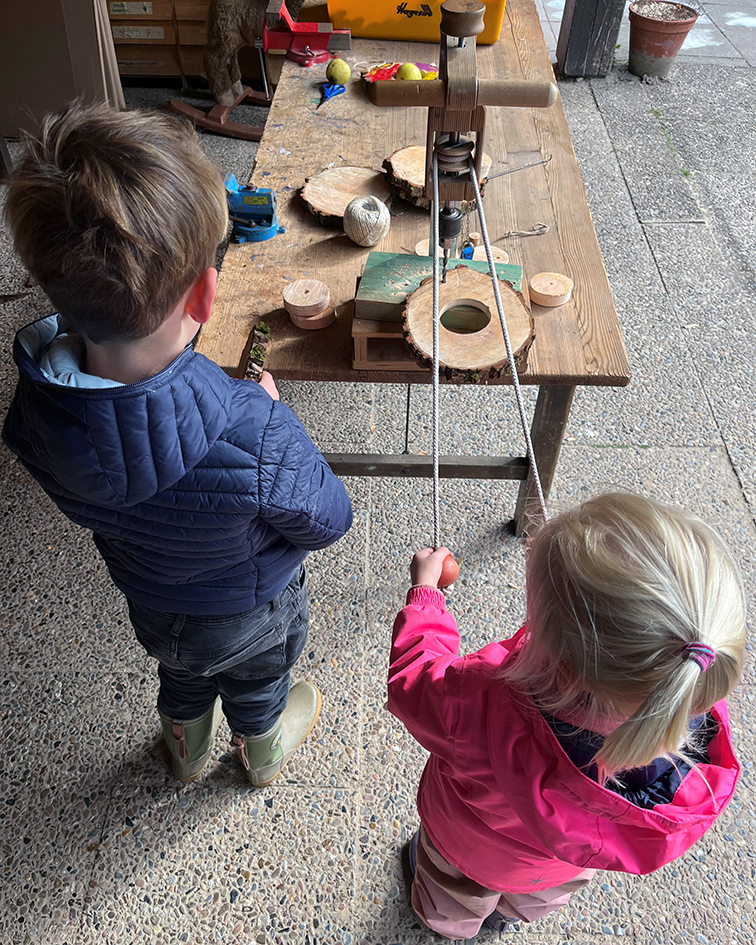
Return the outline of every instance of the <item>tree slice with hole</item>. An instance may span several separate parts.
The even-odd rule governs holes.
[[[430,202],[425,195],[425,170],[426,150],[425,146],[409,146],[396,151],[383,161],[391,191],[403,199],[419,207],[426,209],[430,209]],[[483,185],[492,164],[491,158],[484,152],[482,157],[480,186],[483,194]],[[471,212],[475,207],[475,201],[462,201],[460,205],[462,212]]]
[[[321,225],[334,226],[342,226],[344,211],[354,197],[373,195],[385,203],[390,199],[391,193],[386,176],[383,172],[369,168],[353,166],[344,166],[325,169],[314,177],[307,179],[301,193],[302,198],[310,211]]]
[[[510,369],[490,275],[460,265],[447,271],[447,282],[439,284],[439,310],[442,316],[439,331],[439,364],[441,376],[454,381],[482,382],[510,373]],[[407,299],[403,317],[405,339],[421,365],[432,368],[433,346],[433,285],[430,276]],[[535,335],[534,322],[525,298],[506,282],[499,280],[498,284],[517,369],[522,371]],[[486,313],[490,316],[486,325],[479,330],[460,332],[468,318],[472,326],[485,322]]]

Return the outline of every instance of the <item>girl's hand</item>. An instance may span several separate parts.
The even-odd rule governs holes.
[[[426,548],[416,553],[413,558],[410,567],[411,580],[413,585],[422,585],[437,588],[441,577],[442,568],[445,558],[452,553],[445,547],[439,547],[438,549]]]
[[[258,384],[267,391],[274,400],[279,400],[279,394],[274,380],[271,374],[266,371],[262,371]]]

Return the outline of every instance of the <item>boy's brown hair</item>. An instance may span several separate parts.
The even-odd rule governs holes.
[[[213,264],[217,247],[226,234],[228,217],[225,191],[218,171],[201,150],[193,130],[172,117],[145,111],[118,111],[103,105],[86,106],[77,102],[43,120],[37,136],[27,136],[25,153],[9,178],[5,212],[19,257],[57,308],[81,334],[93,342],[140,339],[154,333],[198,277]]]

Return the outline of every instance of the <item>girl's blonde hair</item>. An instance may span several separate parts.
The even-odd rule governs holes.
[[[690,715],[705,712],[732,690],[740,678],[745,650],[745,603],[740,573],[723,541],[709,525],[679,509],[638,495],[612,493],[601,495],[544,523],[530,543],[526,567],[528,637],[524,646],[505,671],[506,679],[534,697],[541,709],[554,715],[581,715],[583,727],[625,719],[605,740],[595,759],[603,779],[619,771],[647,764],[660,755],[683,755]],[[710,646],[717,656],[704,672],[684,649],[691,642]]]

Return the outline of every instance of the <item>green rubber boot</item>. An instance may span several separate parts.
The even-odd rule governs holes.
[[[216,699],[215,704],[199,718],[183,721],[171,719],[159,712],[164,738],[172,757],[172,771],[181,782],[188,782],[197,777],[204,767],[213,748],[214,738],[222,717],[220,700]]]
[[[295,751],[311,731],[320,713],[321,697],[317,688],[308,682],[301,681],[291,687],[286,708],[276,724],[266,733],[257,736],[233,735],[232,744],[237,748],[249,782],[258,787],[265,786],[275,779]]]

